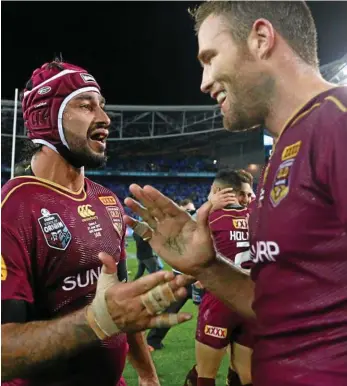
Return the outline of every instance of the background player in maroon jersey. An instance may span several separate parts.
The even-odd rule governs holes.
[[[83,69],[69,64],[55,61],[35,70],[23,93],[22,102],[25,123],[29,137],[36,145],[30,164],[32,176],[18,177],[6,183],[2,190],[2,378],[3,384],[28,385],[125,385],[121,377],[129,345],[129,360],[138,372],[140,385],[159,385],[159,381],[142,333],[137,332],[147,328],[172,325],[187,319],[188,315],[157,315],[172,302],[186,295],[184,278],[173,279],[173,273],[160,272],[131,283],[120,283],[127,280],[124,243],[125,229],[122,205],[112,192],[84,177],[84,167],[98,167],[106,162],[105,148],[110,120],[104,110],[105,103],[95,79]]]
[[[317,52],[317,32],[308,6],[303,2],[220,2],[210,1],[202,4],[194,13],[199,44],[199,59],[203,67],[202,90],[218,101],[224,115],[224,127],[231,131],[246,130],[259,125],[265,126],[276,140],[276,145],[268,166],[261,179],[257,206],[250,216],[251,249],[255,265],[252,271],[252,279],[241,274],[234,268],[222,263],[215,255],[208,226],[208,216],[212,204],[207,203],[199,209],[196,223],[168,199],[152,187],[131,186],[131,192],[147,209],[142,208],[133,200],[127,199],[125,203],[147,220],[152,232],[151,245],[168,263],[200,280],[204,286],[231,307],[246,316],[257,320],[257,335],[254,347],[252,377],[255,386],[347,385],[347,283],[346,279],[347,267],[347,151],[347,87],[339,87],[324,80],[319,71]],[[126,223],[133,226],[137,223],[126,216]]]
[[[216,196],[216,194],[229,188],[234,193],[228,193],[229,198],[232,194],[234,199],[232,204],[227,204],[223,208],[212,210],[209,216],[209,225],[216,250],[242,269],[249,259],[248,211],[246,208],[252,193],[249,176],[231,169],[223,169],[218,172],[211,187],[209,198],[214,204],[215,208],[220,206],[219,198],[224,196]],[[196,333],[196,341],[195,346],[197,363],[187,376],[185,384],[189,384],[201,386],[215,385],[215,380],[222,360],[230,343],[232,342],[237,328],[242,328],[242,318],[223,303],[207,290],[200,305]],[[236,357],[236,362],[242,373],[238,372],[243,384],[251,384],[250,365],[251,349],[246,347],[242,350],[237,348],[236,353],[242,352],[242,360]],[[228,378],[237,378],[229,370]],[[197,369],[198,379],[194,376]]]

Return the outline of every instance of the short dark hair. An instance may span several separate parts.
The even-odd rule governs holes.
[[[185,206],[191,203],[193,203],[193,201],[191,199],[187,198],[185,199],[184,199],[178,202],[178,205],[181,206]]]
[[[236,42],[241,44],[246,42],[251,30],[253,24],[257,19],[262,18],[267,19],[273,26],[275,30],[279,33],[302,60],[315,67],[319,66],[317,51],[317,33],[313,17],[307,4],[303,1],[278,1],[274,2],[270,1],[206,1],[189,12],[193,17],[195,21],[195,31],[198,32],[205,19],[212,14],[217,15],[223,15],[230,23],[230,30],[233,38]]]
[[[231,187],[236,191],[237,191],[241,190],[241,186],[243,182],[245,182],[241,176],[236,170],[228,168],[224,168],[220,170],[219,170],[216,175],[214,181],[215,182],[220,184],[226,187]]]
[[[240,176],[242,180],[242,182],[247,183],[251,186],[253,185],[254,178],[252,174],[243,169],[238,169],[237,172]]]

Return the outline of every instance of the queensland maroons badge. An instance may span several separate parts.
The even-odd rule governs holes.
[[[48,210],[43,208],[41,211],[42,216],[38,220],[39,223],[47,244],[50,247],[59,250],[66,250],[71,241],[72,237],[70,232],[58,213],[51,214]]]

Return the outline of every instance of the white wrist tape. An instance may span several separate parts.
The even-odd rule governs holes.
[[[91,309],[93,314],[95,323],[100,329],[107,337],[111,336],[119,332],[120,330],[115,323],[112,318],[108,311],[105,296],[105,292],[111,287],[119,282],[118,278],[116,273],[108,274],[104,272],[105,267],[103,266],[98,280],[96,294],[94,299],[91,305]]]

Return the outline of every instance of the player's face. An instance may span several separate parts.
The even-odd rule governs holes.
[[[269,110],[268,105],[274,84],[272,77],[266,71],[264,65],[257,57],[250,52],[248,45],[242,46],[236,44],[232,37],[226,21],[222,16],[210,15],[202,24],[198,33],[199,51],[198,57],[203,67],[203,74],[201,86],[202,92],[210,94],[212,98],[216,99],[221,108],[224,126],[228,131],[237,131],[246,130],[264,123]]]
[[[194,203],[189,203],[186,205],[182,206],[183,209],[189,212],[195,211],[196,209]]]
[[[103,109],[105,103],[104,98],[95,92],[87,92],[78,95],[69,101],[64,111],[63,120],[64,134],[71,151],[80,161],[84,166],[92,168],[100,167],[105,165],[107,159],[106,154],[106,140],[109,133],[108,129],[110,124],[110,119]]]
[[[240,191],[236,193],[236,196],[240,204],[241,205],[247,207],[250,203],[252,199],[253,191],[249,183],[242,183]]]

